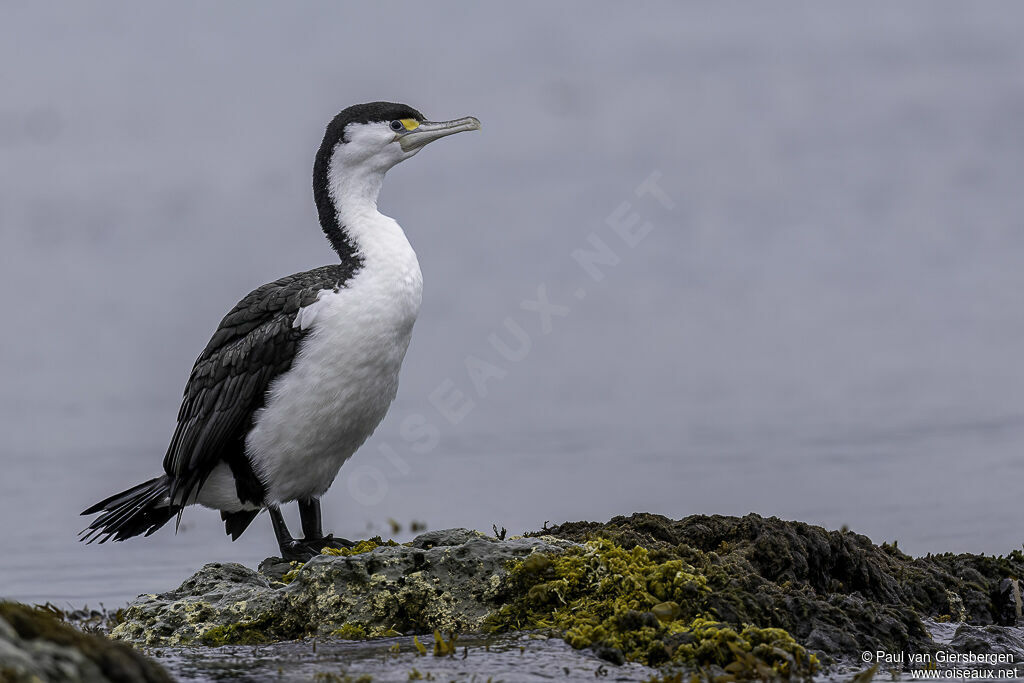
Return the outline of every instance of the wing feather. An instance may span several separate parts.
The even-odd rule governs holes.
[[[203,484],[215,467],[222,462],[230,464],[237,477],[240,466],[252,469],[244,453],[245,436],[251,428],[254,413],[265,404],[267,391],[275,378],[290,369],[304,332],[293,325],[300,308],[313,303],[321,291],[341,286],[352,274],[351,266],[340,265],[325,267],[283,278],[256,289],[241,300],[224,318],[195,364],[185,389],[176,427],[164,459],[164,468],[171,480],[171,499],[186,502]],[[239,497],[260,505],[263,501],[250,499],[263,496],[252,491],[252,481],[245,490],[239,481]]]

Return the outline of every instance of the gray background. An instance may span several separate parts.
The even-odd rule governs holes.
[[[257,561],[275,549],[265,517],[235,545],[225,538],[215,512],[191,508],[180,531],[104,547],[75,544],[81,508],[158,472],[188,371],[222,315],[246,292],[265,281],[332,261],[311,201],[310,167],[326,121],[347,104],[384,98],[407,102],[436,120],[476,114],[485,130],[439,142],[388,176],[380,207],[401,222],[418,252],[426,281],[424,304],[391,415],[343,472],[324,502],[327,526],[348,538],[388,532],[387,519],[520,532],[556,522],[647,510],[670,515],[755,512],[859,531],[910,551],[1008,552],[1022,543],[1016,494],[1024,444],[1022,160],[1024,151],[1024,12],[1018,4],[697,5],[580,3],[483,6],[436,2],[372,5],[222,3],[0,4],[0,246],[4,320],[0,361],[0,594],[22,599],[115,604],[139,592],[165,590],[207,560]],[[571,256],[593,233],[614,247],[620,262],[595,283]],[[503,361],[486,341],[510,316],[531,336],[530,352],[518,363]],[[446,380],[476,402],[464,420],[453,426],[428,398]],[[606,222],[623,204],[654,228],[635,248],[625,247]],[[543,333],[540,316],[520,306],[542,287],[569,312]],[[464,367],[470,355],[497,364],[503,373],[480,398]],[[407,420],[423,420],[437,430],[437,445],[402,438]],[[674,209],[633,190],[656,171]]]

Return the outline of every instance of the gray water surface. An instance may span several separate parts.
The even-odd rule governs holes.
[[[436,119],[478,115],[485,129],[441,141],[388,175],[380,207],[404,226],[421,259],[426,292],[395,406],[372,440],[347,464],[323,503],[328,528],[349,538],[389,532],[387,519],[433,527],[507,527],[513,534],[563,520],[596,519],[642,510],[671,515],[761,513],[856,530],[915,554],[933,551],[1009,552],[1023,541],[1016,491],[1024,468],[1024,191],[1024,9],[1018,4],[727,5],[519,4],[513,10],[438,2],[429,6],[246,5],[179,3],[163,7],[107,2],[57,7],[7,2],[0,25],[0,289],[4,296],[0,402],[0,595],[22,600],[119,605],[138,593],[169,589],[206,561],[256,563],[276,549],[265,518],[232,545],[213,511],[189,509],[179,530],[105,547],[76,544],[81,508],[158,473],[189,368],[223,314],[247,291],[276,277],[331,262],[332,253],[317,226],[309,187],[312,159],[327,120],[347,104],[378,99],[404,100]],[[598,282],[571,254],[593,248],[593,234],[619,259]],[[530,340],[524,358],[504,359],[487,339],[513,340],[507,320]],[[534,311],[539,289],[560,309],[548,319]],[[440,395],[463,409],[457,424],[436,407]],[[637,195],[636,187],[652,177],[665,194]],[[631,225],[629,247],[608,223]]]
[[[313,680],[357,681],[360,676],[371,676],[373,681],[383,683],[416,680],[454,681],[473,683],[509,681],[539,683],[554,679],[568,683],[603,679],[607,680],[643,682],[651,680],[657,672],[651,668],[631,663],[619,666],[602,661],[588,650],[575,650],[558,638],[549,639],[536,634],[486,638],[472,636],[459,638],[456,655],[435,657],[432,653],[433,639],[429,636],[419,637],[428,653],[420,656],[411,637],[377,639],[367,642],[344,641],[337,639],[293,641],[260,647],[230,646],[215,648],[165,648],[149,651],[176,679],[198,682],[227,680],[239,682],[252,681],[307,682]]]

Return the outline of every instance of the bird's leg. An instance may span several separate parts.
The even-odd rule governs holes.
[[[267,507],[282,556],[285,560],[305,562],[320,554],[325,547],[343,548],[352,547],[352,542],[345,539],[335,538],[331,535],[322,535],[319,499],[307,499],[299,502],[301,523],[305,538],[295,540],[291,535],[278,505],[272,505]]]
[[[312,552],[299,541],[292,538],[278,505],[272,505],[267,508],[279,546],[282,557],[290,561],[307,561],[318,552]]]
[[[306,539],[314,539],[323,537],[322,524],[322,515],[319,500],[314,498],[298,500],[298,504],[303,534]]]
[[[303,542],[310,547],[315,547],[318,553],[325,547],[342,548],[352,547],[353,543],[343,538],[334,538],[332,534],[324,535],[322,527],[322,516],[320,502],[318,498],[299,499],[298,504],[303,534]]]
[[[294,539],[291,535],[278,505],[272,505],[267,508],[271,519],[282,557],[286,560],[293,561],[306,562],[321,553],[322,549],[330,544],[329,539]],[[307,529],[307,519],[304,513],[302,520],[303,529]]]

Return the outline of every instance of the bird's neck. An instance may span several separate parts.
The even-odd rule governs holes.
[[[349,169],[333,163],[325,178],[320,179],[324,186],[315,189],[321,226],[332,246],[343,262],[360,265],[374,224],[384,218],[377,209],[377,202],[386,169]]]
[[[383,274],[398,268],[401,272],[416,270],[415,255],[398,223],[378,211],[377,202],[386,170],[365,168],[347,169],[342,166],[334,166],[328,176],[329,187],[330,211],[321,213],[321,220],[325,233],[344,263],[350,263],[357,268],[368,267]]]

